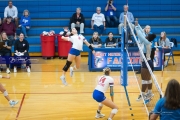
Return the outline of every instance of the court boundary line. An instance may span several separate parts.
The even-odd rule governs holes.
[[[68,92],[66,93],[7,93],[10,94],[92,94],[92,92]],[[121,94],[125,92],[113,92],[116,93],[118,93]],[[138,92],[128,92],[133,94],[134,93],[140,93]],[[107,93],[109,93],[108,91]],[[1,94],[2,94],[2,93],[1,92]]]
[[[20,114],[23,103],[26,95],[26,93],[24,93],[19,107],[16,117],[16,120],[17,120]]]

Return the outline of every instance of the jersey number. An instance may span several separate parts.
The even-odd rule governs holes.
[[[107,78],[102,77],[99,82],[104,83],[106,79]]]

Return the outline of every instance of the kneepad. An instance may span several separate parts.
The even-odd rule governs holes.
[[[66,73],[67,71],[72,63],[72,62],[67,60],[66,64],[63,69]]]
[[[6,91],[5,90],[3,94],[5,95],[3,96],[8,96],[8,92]]]
[[[112,109],[111,113],[116,114],[118,111],[118,109]]]
[[[104,105],[101,103],[99,103],[99,106],[102,107]]]

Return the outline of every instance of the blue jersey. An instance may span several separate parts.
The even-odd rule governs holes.
[[[161,98],[156,104],[156,105],[154,109],[154,113],[159,114],[160,114],[160,120],[180,120],[180,108],[175,110],[171,110],[164,107],[165,101],[166,99],[165,98]]]

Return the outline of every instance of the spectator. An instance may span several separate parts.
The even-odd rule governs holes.
[[[23,15],[22,17],[21,15],[20,25],[19,26],[21,30],[21,31],[25,36],[26,38],[27,36],[27,30],[31,29],[30,28],[31,23],[30,25],[31,19],[29,15],[30,15],[30,14],[28,10],[24,10]]]
[[[13,18],[13,22],[14,20],[17,28],[18,26],[18,11],[16,7],[14,6],[11,0],[9,0],[8,5],[5,9],[4,12],[4,22],[6,22],[7,17],[10,16]]]
[[[110,27],[117,27],[118,23],[118,20],[115,13],[116,9],[117,10],[114,4],[113,5],[113,0],[108,0],[107,3],[106,8],[105,6],[106,16],[107,25]]]
[[[6,61],[6,67],[7,65],[6,73],[10,74],[8,73],[10,73],[9,66],[10,68],[9,64],[10,60],[9,62],[9,58],[11,55],[11,51],[12,41],[8,40],[8,38],[5,32],[2,32],[0,38],[0,42],[3,42],[4,43],[3,48],[0,48],[0,56],[5,57]]]
[[[29,45],[28,41],[24,39],[24,34],[22,33],[20,33],[19,40],[16,41],[14,45],[14,49],[15,53],[14,55],[15,57],[20,56],[24,57],[26,60],[26,66],[27,72],[31,72],[30,68],[29,53],[28,54],[29,49]],[[14,73],[16,73],[17,72],[16,63],[14,66]]]
[[[119,19],[119,24],[120,22],[119,27],[119,32],[120,36],[122,33],[122,29],[124,25],[124,15],[127,15],[127,17],[129,21],[131,24],[130,24],[133,30],[134,30],[134,24],[131,23],[134,22],[134,18],[132,13],[128,11],[128,6],[126,5],[124,5],[124,12],[121,13]]]
[[[114,33],[110,32],[109,31],[108,36],[106,39],[106,43],[105,47],[116,47],[116,40],[113,36],[113,34]]]
[[[155,50],[158,50],[158,48],[154,46],[158,46],[157,43],[157,38],[156,38],[151,42],[152,44],[151,49],[152,47],[151,52],[151,56],[150,56],[153,63],[154,60]],[[152,34],[151,29],[152,28],[148,25],[146,25],[144,29],[145,31],[146,36],[148,36],[148,34]]]
[[[159,46],[161,46],[164,50],[164,66],[167,66],[167,60],[165,58],[165,54],[170,52],[170,42],[168,38],[166,36],[166,32],[161,32],[161,36],[158,42],[159,42]]]
[[[80,34],[83,34],[84,32],[84,24],[85,22],[83,14],[81,12],[81,8],[78,7],[76,10],[76,13],[73,14],[71,18],[71,29],[76,27],[80,28]]]
[[[92,37],[89,42],[92,46],[92,47],[97,48],[102,46],[102,42],[98,34],[98,32],[94,32]]]
[[[91,25],[91,29],[94,29],[94,31],[99,33],[99,35],[102,35],[105,28],[106,28],[105,25],[105,19],[104,14],[101,13],[101,7],[97,7],[96,10],[97,13],[94,13],[92,17]]]
[[[160,114],[160,120],[180,120],[180,85],[178,81],[174,79],[173,79],[169,81],[165,92],[165,96],[162,98],[157,102],[155,107],[153,111],[153,114],[150,115],[150,120],[156,120]]]
[[[11,16],[8,16],[5,23],[3,23],[1,28],[0,33],[4,31],[7,35],[9,40],[13,41],[14,40],[16,39],[16,28],[14,24],[14,23],[11,22],[12,19]]]

